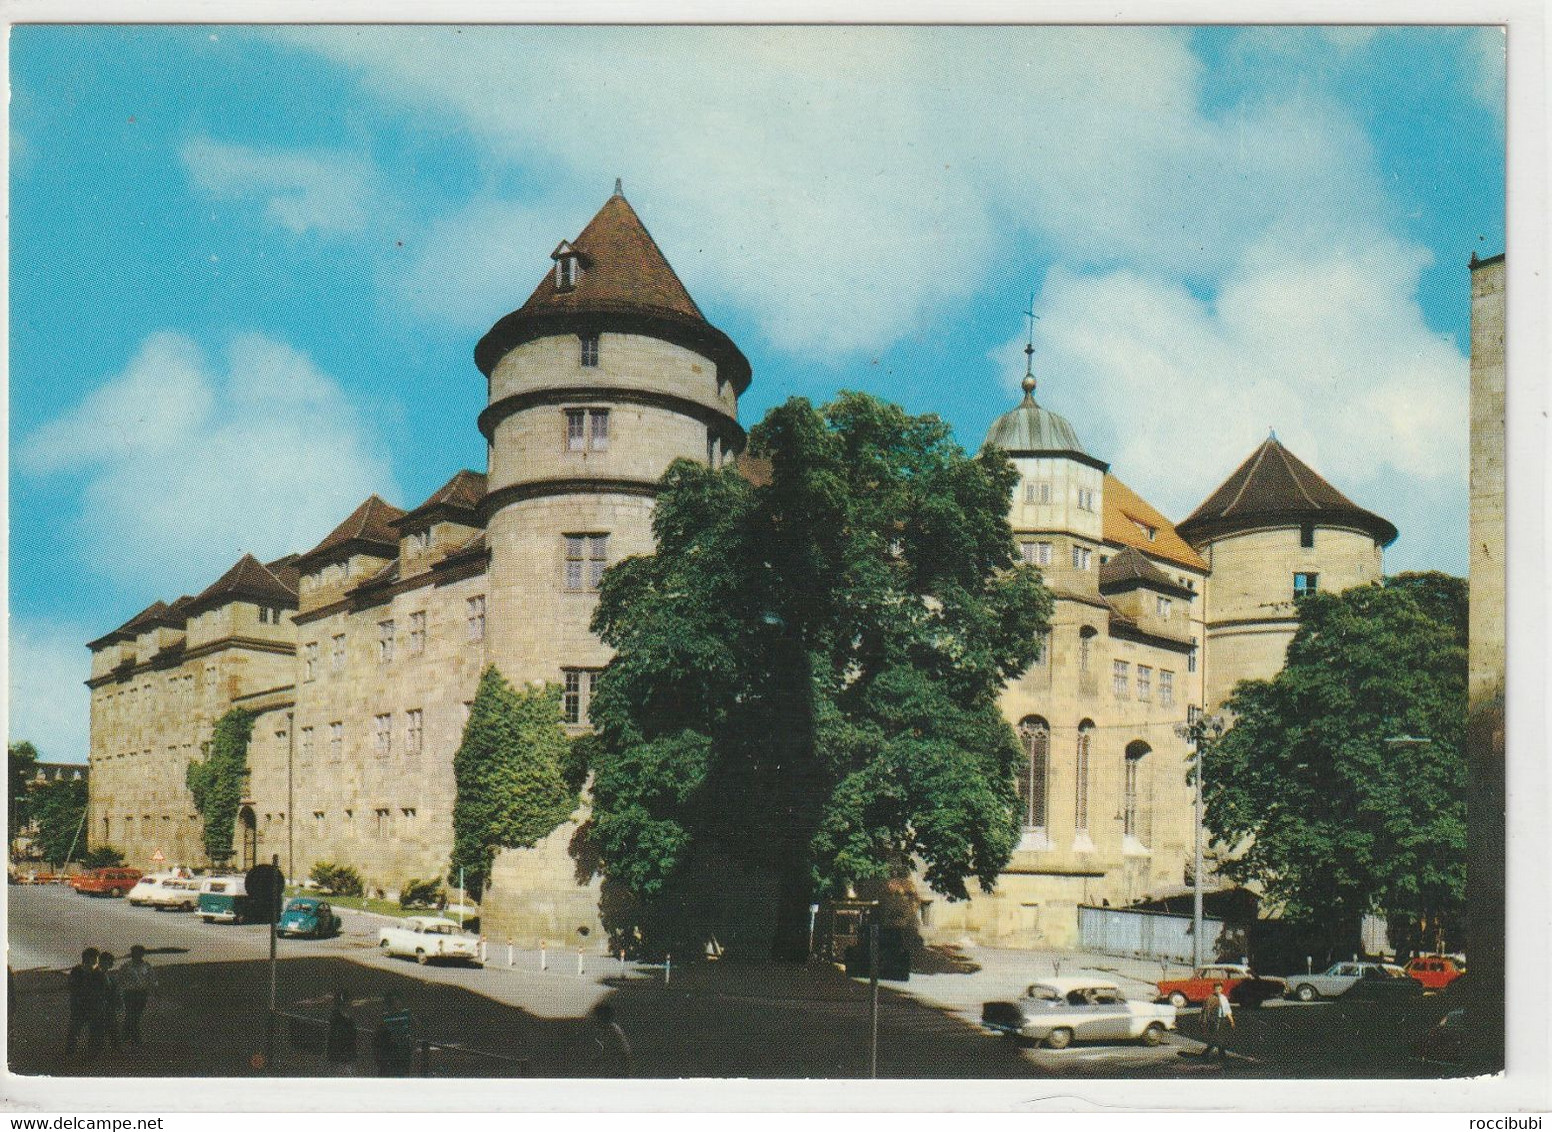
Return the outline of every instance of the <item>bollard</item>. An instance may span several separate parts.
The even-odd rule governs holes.
[[[540,968],[541,972],[547,970],[547,941],[541,939],[540,948]]]
[[[671,981],[671,953],[665,955],[665,964],[664,968],[665,974],[665,985]]]
[[[478,950],[480,961],[483,965],[487,961],[488,957],[487,942],[486,938],[483,934],[479,937]]]
[[[507,965],[509,968],[514,966],[514,953],[513,940],[508,936],[507,943]]]
[[[581,977],[584,973],[584,955],[582,947],[578,947],[577,952],[577,975]]]
[[[626,958],[624,949],[622,947],[618,954],[620,971],[623,973],[625,969]]]

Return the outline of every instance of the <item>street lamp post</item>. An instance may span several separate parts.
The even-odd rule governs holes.
[[[1204,764],[1207,748],[1221,736],[1224,730],[1224,723],[1221,716],[1200,714],[1194,719],[1176,725],[1176,735],[1192,744],[1195,759],[1194,829],[1193,902],[1193,968],[1199,968],[1203,965],[1204,873]]]

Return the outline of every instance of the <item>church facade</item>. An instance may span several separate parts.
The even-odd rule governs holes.
[[[223,713],[238,706],[256,714],[237,832],[238,866],[278,856],[288,876],[303,877],[320,860],[349,865],[384,893],[447,872],[454,793],[452,763],[481,671],[493,663],[510,681],[560,683],[568,727],[585,730],[592,682],[611,654],[587,629],[606,566],[652,549],[650,518],[658,479],[675,458],[735,462],[745,447],[737,410],[751,367],[733,342],[707,322],[619,190],[574,241],[561,241],[531,298],[483,337],[474,354],[490,394],[477,423],[489,445],[486,471],[462,470],[410,511],[371,496],[311,549],[266,563],[246,555],[201,593],[154,604],[91,644],[90,840],[122,849],[131,863],[204,861],[198,816],[183,782]],[[1378,580],[1394,527],[1349,500],[1271,438],[1186,520],[1175,526],[1082,445],[1073,426],[1037,403],[1031,375],[1022,402],[995,422],[986,439],[1007,451],[1021,472],[1009,515],[1024,559],[1040,568],[1057,601],[1040,660],[1005,689],[1001,703],[1026,752],[1018,786],[1024,835],[995,893],[952,904],[917,886],[923,934],[1015,946],[1060,946],[1075,942],[1080,904],[1124,905],[1175,893],[1186,883],[1194,832],[1187,746],[1175,729],[1193,713],[1219,705],[1239,679],[1275,674],[1295,626],[1298,595]],[[568,939],[599,928],[600,881],[572,848],[582,811],[534,848],[500,855],[481,912],[491,938]]]

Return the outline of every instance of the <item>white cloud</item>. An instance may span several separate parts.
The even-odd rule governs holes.
[[[296,236],[314,230],[324,233],[348,233],[362,230],[367,224],[374,177],[370,164],[360,158],[328,152],[249,147],[198,137],[184,144],[181,156],[196,187],[219,199],[263,198],[268,217]]]
[[[166,600],[204,587],[246,550],[266,559],[310,548],[371,491],[395,494],[389,467],[367,423],[362,421],[334,380],[288,345],[258,334],[239,335],[227,346],[224,369],[217,372],[193,342],[173,332],[150,335],[129,365],[61,417],[39,428],[20,446],[19,467],[25,473],[80,473],[85,475],[78,536],[89,567],[142,591],[150,578]]]
[[[818,356],[880,347],[910,334],[996,273],[1020,269],[1004,257],[1018,239],[1032,234],[1072,265],[1133,265],[1208,277],[1227,268],[1275,217],[1286,224],[1372,214],[1382,201],[1364,135],[1339,107],[1305,91],[1211,116],[1202,106],[1203,71],[1185,30],[1164,28],[637,28],[483,28],[474,36],[449,28],[289,29],[276,34],[347,63],[382,97],[446,114],[469,130],[496,160],[523,170],[524,200],[565,200],[575,218],[541,234],[545,243],[574,232],[617,174],[693,293],[722,296],[754,315],[774,346]],[[458,261],[434,245],[419,274],[439,276],[452,294],[483,286],[465,281],[490,268],[484,257]],[[538,277],[528,261],[519,295]],[[609,66],[577,66],[603,57]]]
[[[90,676],[90,657],[84,643],[97,634],[76,626],[13,618],[9,626],[9,698],[7,702],[9,742],[32,741],[44,761],[85,762],[88,750],[89,693],[83,682]]]
[[[1412,297],[1427,254],[1373,233],[1358,232],[1313,244],[1298,234],[1278,233],[1247,251],[1213,298],[1202,299],[1176,281],[1131,269],[1082,274],[1058,267],[1047,276],[1039,300],[1035,358],[1042,400],[1071,419],[1087,446],[1174,518],[1182,518],[1274,428],[1290,449],[1362,504],[1383,512],[1403,491],[1440,493],[1453,501],[1466,467],[1468,361],[1448,338],[1428,330]],[[1013,342],[998,351],[1010,390],[1023,375]]]
[[[1507,45],[1505,29],[1497,25],[1472,29],[1469,34],[1471,70],[1468,75],[1470,92],[1502,122],[1506,111],[1506,57]]]

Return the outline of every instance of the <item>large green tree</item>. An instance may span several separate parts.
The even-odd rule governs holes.
[[[577,791],[564,774],[570,758],[570,743],[564,729],[560,686],[552,684],[515,690],[493,665],[483,672],[460,746],[454,757],[456,795],[453,819],[454,839],[448,880],[456,884],[462,868],[464,885],[474,899],[479,899],[488,880],[494,859],[500,848],[531,848],[573,814],[578,802]]]
[[[990,889],[1016,844],[1015,737],[996,706],[999,690],[1033,661],[1052,606],[1036,569],[1019,565],[1006,511],[1018,474],[1001,452],[966,456],[937,417],[917,417],[868,396],[847,394],[820,410],[797,398],[775,409],[751,433],[751,454],[769,465],[769,480],[757,485],[737,471],[678,460],[664,476],[654,515],[655,555],[624,560],[605,574],[593,629],[618,651],[592,697],[594,822],[606,875],[635,894],[637,923],[667,946],[709,930],[724,940],[740,936],[789,959],[806,952],[809,902],[853,882],[897,876],[920,861],[927,883],[950,898],[964,898],[971,879]],[[772,918],[760,925],[751,909],[764,906]],[[735,910],[737,889],[753,897]]]
[[[202,820],[202,839],[208,857],[216,862],[233,856],[235,825],[241,801],[247,764],[247,753],[255,718],[254,713],[233,707],[216,722],[204,761],[190,763],[186,772],[186,782]]]
[[[26,740],[8,744],[8,781],[10,822],[9,835],[13,840],[19,830],[30,822],[30,793],[39,757],[34,744]]]
[[[69,859],[80,859],[86,852],[87,834],[83,827],[88,801],[88,787],[84,778],[60,778],[32,788],[29,811],[36,828],[35,845],[45,860],[57,865]]]
[[[1288,919],[1341,930],[1366,913],[1383,911],[1422,926],[1448,925],[1459,913],[1464,892],[1466,828],[1466,582],[1431,572],[1401,575],[1339,594],[1315,594],[1300,600],[1298,627],[1282,671],[1270,681],[1243,681],[1227,704],[1234,725],[1209,752],[1205,778],[1206,819],[1214,835],[1238,850],[1221,868],[1233,880],[1259,882]]]

